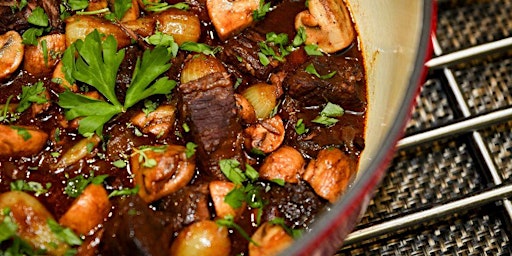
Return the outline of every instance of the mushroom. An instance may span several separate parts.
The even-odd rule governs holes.
[[[272,180],[279,179],[289,183],[298,183],[298,179],[304,171],[305,161],[303,157],[300,152],[292,147],[288,146],[283,146],[278,149],[270,154],[264,161],[262,166],[260,167],[259,172],[261,179]]]
[[[23,65],[23,68],[30,73],[34,75],[41,74],[48,74],[52,72],[59,61],[61,56],[64,52],[66,48],[66,36],[63,34],[52,34],[41,37],[37,40],[39,44],[35,45],[30,45],[26,47]]]
[[[6,78],[12,74],[18,68],[21,63],[23,59],[24,53],[24,47],[22,43],[22,39],[20,35],[15,31],[9,31],[4,34],[0,36],[0,79]]]
[[[162,105],[157,108],[153,111],[147,114],[141,111],[134,116],[130,119],[133,124],[142,130],[143,133],[150,133],[156,136],[163,137],[167,136],[172,129],[175,121],[176,115],[176,107],[169,105]]]
[[[194,174],[195,164],[195,155],[187,156],[185,147],[177,145],[166,145],[162,146],[147,146],[134,150],[130,160],[132,170],[134,174],[135,183],[139,186],[139,196],[147,202],[152,202],[176,191],[185,186],[192,178]]]
[[[300,12],[295,18],[295,27],[298,31],[300,27],[304,27],[307,37],[306,44],[314,44],[318,45],[320,49],[327,53],[332,53],[340,50],[350,45],[356,35],[353,29],[350,15],[344,3],[340,0],[310,0],[308,3],[308,10]]]
[[[45,132],[41,131],[35,127],[20,126],[16,126],[0,125],[0,156],[30,156],[39,152],[43,147],[46,143],[48,136]]]
[[[249,255],[254,256],[277,255],[291,245],[294,241],[292,237],[285,231],[283,227],[266,222],[260,226],[252,236],[252,240],[257,244],[251,243],[249,245]]]
[[[253,150],[257,150],[261,151],[265,153],[269,153],[275,151],[281,145],[284,140],[285,132],[283,121],[279,115],[275,115],[274,117],[266,119],[257,124],[251,126],[245,129],[244,132],[247,138],[246,140],[247,148]]]
[[[206,4],[209,16],[215,28],[217,33],[221,40],[224,40],[234,35],[250,25],[253,21],[253,12],[259,8],[260,0],[207,0]]]

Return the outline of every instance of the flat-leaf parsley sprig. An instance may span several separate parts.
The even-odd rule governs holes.
[[[168,94],[175,87],[176,82],[165,77],[158,78],[170,68],[171,55],[166,48],[157,46],[152,50],[146,50],[143,54],[142,59],[138,59],[133,73],[131,82],[126,93],[124,104],[119,101],[116,95],[115,86],[118,69],[125,55],[124,49],[117,51],[117,42],[114,37],[110,35],[103,41],[99,31],[95,30],[87,36],[84,41],[78,40],[65,51],[63,58],[63,70],[66,76],[66,80],[71,83],[78,81],[88,84],[98,90],[108,101],[104,101],[67,91],[59,95],[58,105],[65,109],[65,115],[68,120],[80,117],[78,132],[84,135],[95,133],[101,137],[104,124],[116,115],[123,112],[145,98],[159,94]]]

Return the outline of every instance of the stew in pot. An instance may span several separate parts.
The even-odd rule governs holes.
[[[188,0],[184,2],[148,0],[10,0],[0,4],[0,248],[5,254],[52,255],[270,255],[279,253],[304,232],[311,232],[310,225],[343,194],[356,172],[360,153],[364,148],[365,115],[367,104],[365,72],[355,27],[345,4],[340,0],[286,0],[266,2],[262,0]]]

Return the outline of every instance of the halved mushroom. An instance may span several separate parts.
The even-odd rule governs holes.
[[[70,228],[78,234],[84,235],[102,223],[105,217],[107,216],[110,209],[110,204],[107,192],[102,185],[90,184],[85,189],[66,212],[59,220],[59,224]]]
[[[207,0],[206,4],[210,18],[221,40],[224,40],[248,27],[253,21],[253,12],[259,8],[260,0]]]
[[[262,165],[259,170],[260,177],[264,179],[271,180],[279,179],[289,183],[297,183],[300,176],[304,172],[305,161],[303,157],[300,152],[292,147],[288,146],[282,146],[267,157],[264,161]]]
[[[34,127],[18,126],[14,126],[0,125],[0,156],[28,156],[39,153],[45,144],[49,135],[42,131],[41,131]]]
[[[30,73],[35,75],[38,74],[47,74],[52,72],[59,61],[61,56],[66,48],[66,38],[64,34],[53,34],[44,36],[38,39],[38,43],[36,46],[32,45],[26,47],[23,65],[24,69]]]
[[[6,78],[16,71],[23,59],[24,53],[24,47],[22,43],[22,39],[20,35],[15,31],[9,31],[4,34],[0,36],[0,79]]]
[[[298,31],[299,27],[304,27],[307,35],[306,44],[315,44],[326,53],[332,53],[340,50],[350,45],[355,37],[355,33],[353,29],[350,15],[345,5],[342,0],[311,0],[307,2],[309,10],[301,12],[295,17],[295,27]]]
[[[130,159],[131,167],[134,174],[135,183],[139,186],[139,196],[147,202],[152,202],[176,191],[185,186],[192,178],[194,174],[195,164],[195,155],[187,157],[185,146],[173,145],[167,145],[165,146],[150,146],[137,149]]]
[[[346,190],[357,168],[357,162],[337,148],[328,148],[320,151],[316,159],[310,161],[302,178],[307,181],[318,195],[328,200],[332,203],[336,201],[339,196]]]
[[[284,140],[285,132],[283,121],[279,115],[275,115],[274,117],[266,119],[257,124],[251,126],[245,129],[244,132],[247,136],[246,145],[248,149],[253,150],[257,150],[261,151],[265,153],[269,153],[276,150],[281,145]]]
[[[172,129],[175,121],[176,115],[176,107],[169,105],[162,105],[155,110],[147,114],[141,111],[130,119],[133,124],[142,130],[143,133],[150,133],[156,136],[165,137]]]
[[[210,193],[217,217],[222,219],[227,216],[231,216],[237,218],[245,208],[245,202],[241,207],[237,208],[233,208],[232,206],[225,202],[226,195],[235,188],[235,184],[231,182],[225,181],[213,181],[209,183],[209,189]]]
[[[260,226],[252,236],[252,240],[258,245],[251,243],[249,245],[249,256],[256,256],[277,255],[291,245],[294,240],[284,229],[283,227],[266,222]]]

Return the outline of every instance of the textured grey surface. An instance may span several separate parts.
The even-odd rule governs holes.
[[[491,176],[490,169],[496,169],[500,178],[506,183],[512,183],[512,121],[500,123],[477,131],[484,143],[479,146],[471,132],[401,150],[396,153],[389,169],[356,230],[368,228],[428,208],[439,206],[497,186]],[[512,235],[511,216],[506,210],[504,200],[498,200],[473,210],[462,209],[454,214],[438,218],[412,227],[395,229],[385,235],[375,236],[367,240],[340,248],[339,255],[512,255],[511,239]],[[439,2],[436,37],[444,55],[512,36],[512,0],[447,0]],[[451,72],[472,116],[481,115],[500,109],[512,107],[512,48],[511,51],[478,57],[446,68]],[[417,99],[418,103],[406,128],[406,136],[463,120],[460,109],[455,100],[445,72],[439,70],[430,72],[420,94]],[[482,158],[485,151],[489,151],[492,161],[490,166]]]

